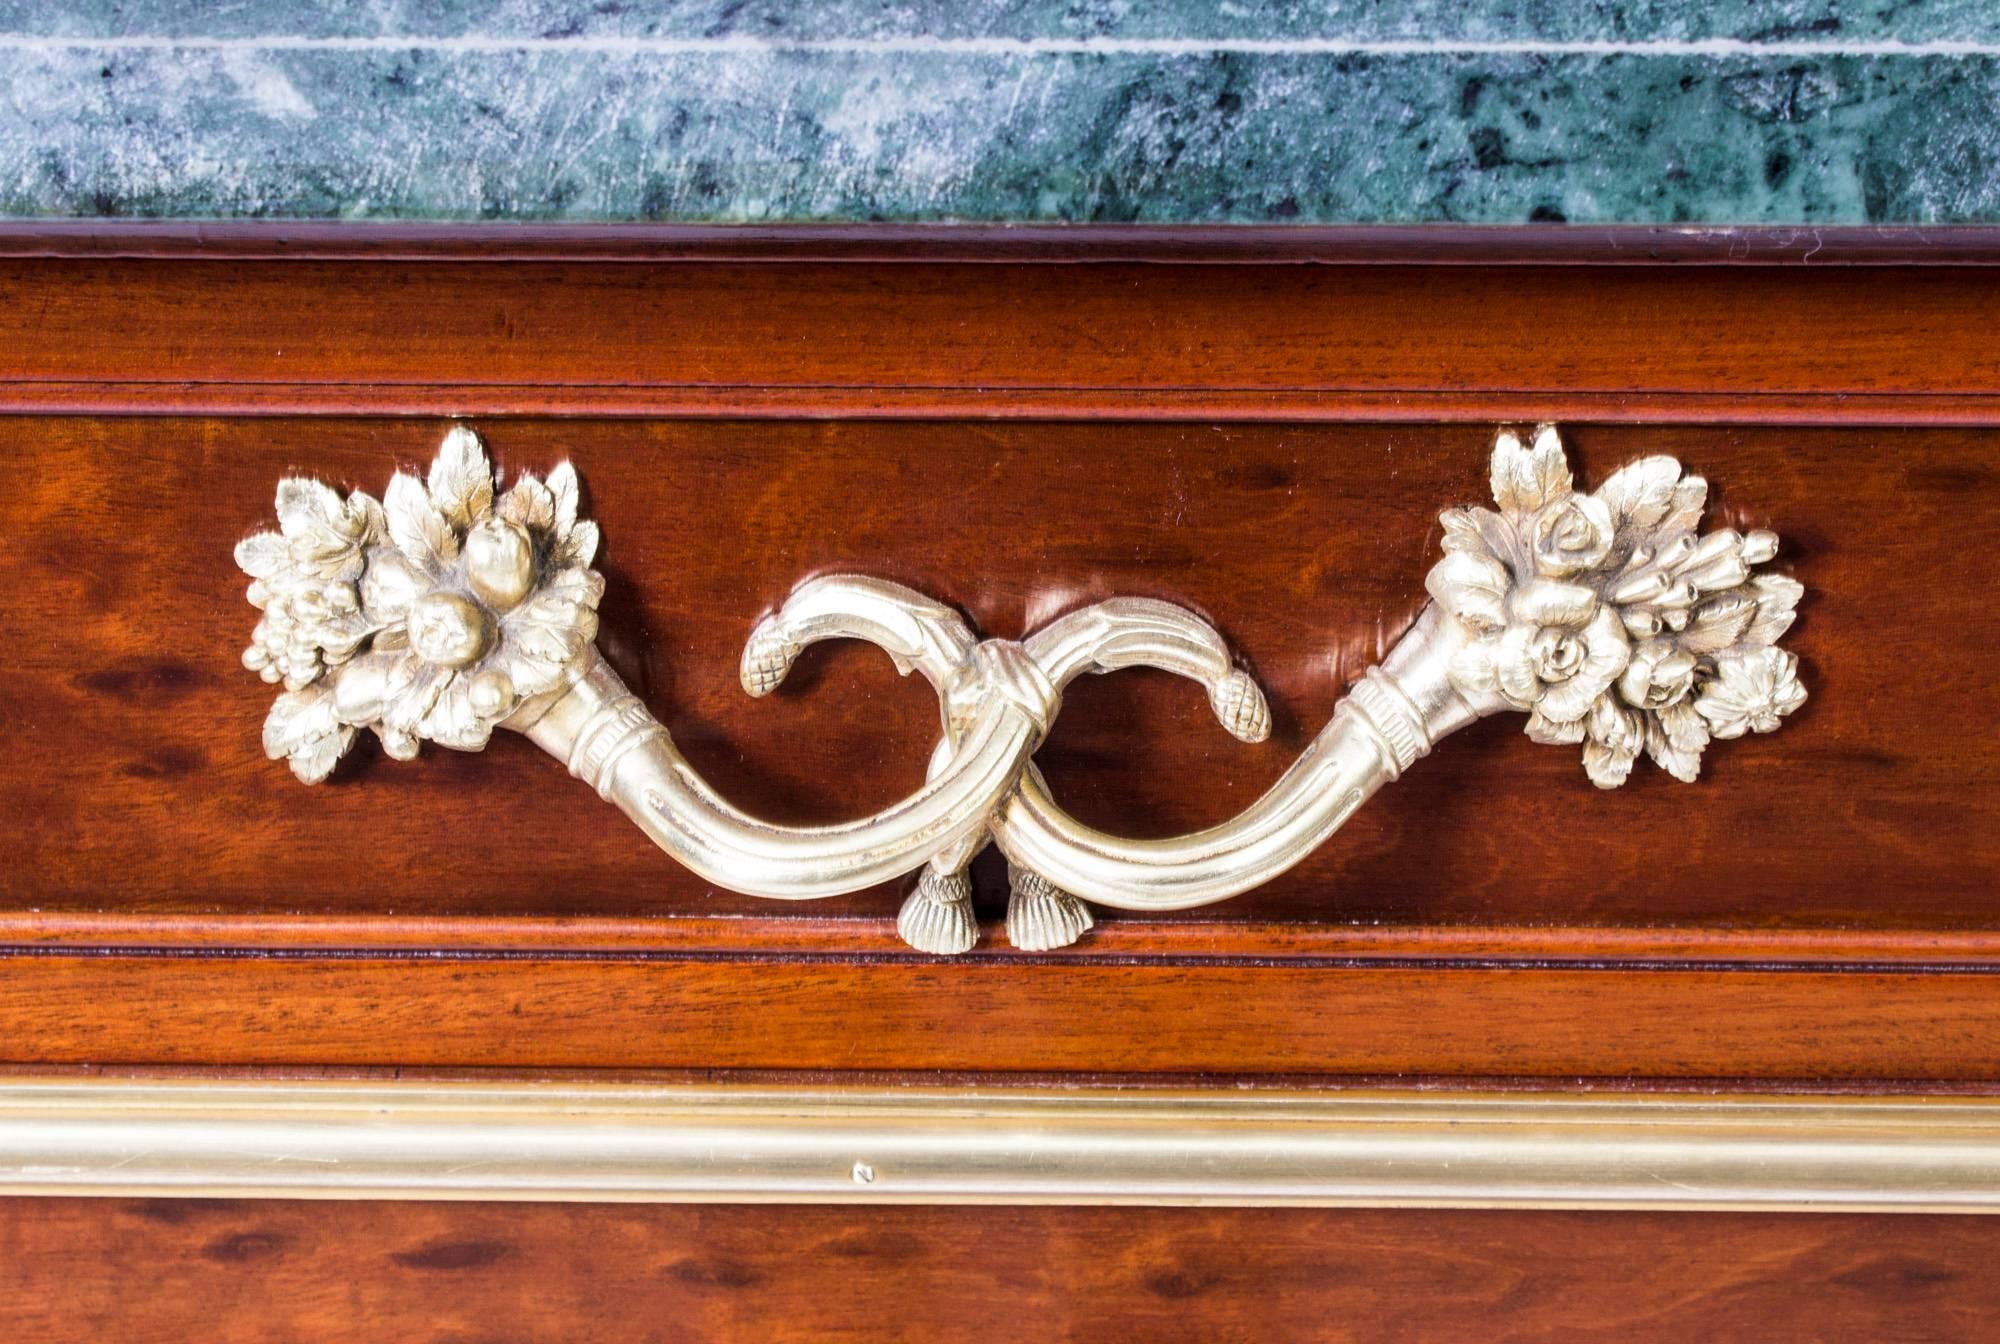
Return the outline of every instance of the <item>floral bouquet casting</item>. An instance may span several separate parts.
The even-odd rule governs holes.
[[[1771,731],[1805,700],[1794,656],[1773,646],[1793,621],[1802,586],[1791,578],[1752,572],[1775,554],[1779,539],[1768,531],[1699,533],[1708,485],[1667,455],[1644,458],[1616,471],[1594,494],[1577,493],[1556,429],[1544,425],[1527,446],[1508,430],[1497,436],[1490,465],[1495,510],[1455,509],[1442,514],[1445,555],[1428,574],[1427,589],[1476,636],[1452,666],[1452,679],[1468,694],[1499,698],[1530,715],[1525,731],[1539,743],[1582,743],[1586,773],[1602,789],[1623,784],[1641,751],[1678,780],[1694,781],[1709,739]]]

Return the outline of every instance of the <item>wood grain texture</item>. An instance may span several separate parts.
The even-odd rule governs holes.
[[[1760,927],[1631,925],[1381,924],[1287,920],[1110,918],[1108,913],[1086,943],[1063,951],[1064,957],[1302,963],[1528,966],[1751,967],[1773,970],[1904,966],[1976,972],[2000,962],[2000,931],[1976,929]],[[610,917],[118,913],[36,910],[0,912],[0,947],[55,952],[218,949],[397,954],[620,954],[643,959],[661,955],[792,954],[863,958],[910,955],[888,909],[837,916],[767,905],[763,913]],[[976,956],[1017,959],[998,937],[1004,922],[988,900],[987,937]]]
[[[1935,1342],[1986,1339],[2000,1304],[2000,1280],[1989,1271],[2000,1242],[2000,1220],[1982,1218],[1494,1212],[680,1207],[11,1199],[0,1205],[0,1328],[13,1343],[303,1339],[572,1340],[1095,1340],[1338,1341],[1413,1344],[1474,1338],[1505,1344],[1561,1339],[1630,1344],[1824,1339]]]
[[[1525,240],[1497,264],[1416,265],[1404,239],[1354,240],[1342,266],[1313,251],[1112,239],[1027,261],[950,238],[567,239],[318,238],[304,261],[260,233],[173,260],[129,236],[32,240],[0,228],[0,396],[13,417],[11,544],[0,549],[0,815],[10,853],[0,880],[0,1062],[48,1065],[683,1069],[1092,1074],[1565,1077],[1990,1084],[2000,1052],[1994,660],[2000,401],[2000,269],[1960,267],[1580,266],[1564,239]],[[815,649],[775,700],[743,698],[734,665],[750,623],[803,577],[851,567],[914,583],[1003,637],[1114,592],[1181,600],[1214,618],[1273,696],[1278,729],[1263,748],[1228,740],[1188,684],[1140,672],[1077,684],[1041,760],[1060,798],[1086,820],[1138,835],[1196,828],[1247,805],[1325,721],[1341,691],[1415,616],[1442,506],[1479,499],[1491,421],[1562,415],[1587,480],[1643,452],[1672,452],[1717,482],[1716,521],[1777,529],[1809,596],[1792,639],[1814,698],[1779,737],[1722,744],[1693,788],[1646,769],[1615,796],[1590,789],[1571,752],[1538,747],[1497,719],[1452,738],[1294,874],[1216,911],[1120,920],[1071,953],[1033,958],[995,945],[952,967],[899,951],[886,889],[790,912],[706,889],[524,741],[393,764],[370,749],[310,792],[257,750],[268,691],[235,664],[252,620],[228,554],[292,470],[379,492],[393,466],[426,462],[450,412],[506,412],[481,425],[509,470],[575,458],[607,538],[604,649],[727,796],[784,821],[832,821],[914,787],[936,726],[930,695],[859,646]],[[1004,885],[990,855],[980,869],[982,913],[997,922]],[[1853,239],[1850,261],[1881,260],[1882,240]]]
[[[550,403],[573,414],[598,403],[630,414],[791,415],[1104,414],[1382,419],[1410,415],[1408,396],[1441,394],[1421,412],[1430,419],[1593,415],[1601,419],[1806,418],[1917,423],[1942,415],[2000,420],[2000,362],[1987,338],[2000,300],[2000,270],[1989,268],[1558,267],[758,262],[659,263],[204,260],[18,257],[0,261],[1,406],[17,410],[525,412]]]
[[[26,1064],[162,1064],[458,1067],[1210,1074],[1413,1075],[1554,1079],[1592,1077],[1994,1082],[2000,1053],[2000,995],[1991,969],[1887,968],[1512,968],[1477,965],[1276,963],[1074,956],[807,958],[791,955],[567,958],[232,954],[15,956],[0,958],[0,1059]]]
[[[1271,694],[1278,726],[1268,745],[1241,747],[1216,728],[1192,685],[1140,671],[1078,683],[1040,760],[1058,795],[1084,820],[1131,834],[1166,834],[1220,821],[1251,802],[1324,724],[1345,684],[1382,653],[1420,608],[1440,507],[1481,497],[1487,431],[1481,428],[506,421],[487,426],[494,454],[511,470],[577,461],[608,540],[602,645],[697,765],[733,800],[785,822],[827,822],[885,804],[915,786],[936,729],[932,695],[863,645],[816,649],[776,699],[752,702],[737,686],[736,659],[751,622],[805,576],[852,568],[902,580],[964,607],[980,630],[1011,637],[1081,603],[1119,593],[1173,598],[1213,616]],[[436,750],[402,765],[365,746],[328,786],[307,790],[261,756],[257,729],[272,694],[235,663],[253,620],[229,549],[270,517],[275,480],[296,470],[379,491],[394,466],[426,460],[441,421],[29,419],[14,423],[17,544],[0,555],[0,630],[13,654],[0,670],[0,807],[15,835],[0,898],[10,910],[608,918],[771,913],[768,904],[710,891],[526,742],[505,734],[477,757]],[[2000,553],[1967,530],[2000,506],[1994,435],[1972,431],[1722,431],[1581,426],[1570,437],[1587,479],[1643,453],[1669,451],[1717,481],[1717,522],[1777,528],[1809,598],[1794,636],[1814,698],[1783,734],[1718,745],[1694,787],[1644,767],[1616,794],[1592,789],[1570,751],[1535,746],[1508,715],[1454,736],[1294,873],[1197,920],[1990,930],[2000,846],[2000,749],[1986,723],[2000,673],[1982,651],[2000,642]],[[893,891],[817,905],[816,914],[892,916]]]

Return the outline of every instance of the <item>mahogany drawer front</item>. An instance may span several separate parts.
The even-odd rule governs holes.
[[[919,784],[938,720],[934,693],[865,644],[816,645],[772,699],[744,695],[736,662],[752,625],[801,580],[830,571],[879,573],[960,606],[980,633],[1014,639],[1064,611],[1119,594],[1170,599],[1209,615],[1268,694],[1276,726],[1268,742],[1245,746],[1215,727],[1198,687],[1145,669],[1077,681],[1038,760],[1057,795],[1086,821],[1123,834],[1171,834],[1227,820],[1270,785],[1325,723],[1337,698],[1415,619],[1439,544],[1438,511],[1484,495],[1488,426],[527,419],[482,424],[505,473],[575,463],[606,538],[600,645],[703,773],[742,805],[788,823],[827,823],[889,804]],[[1566,437],[1581,476],[1600,479],[1626,460],[1667,452],[1716,481],[1715,517],[1783,537],[1777,568],[1806,585],[1801,619],[1787,639],[1817,694],[1783,732],[1716,747],[1692,786],[1646,766],[1614,794],[1594,790],[1572,753],[1537,747],[1504,715],[1454,735],[1299,867],[1252,893],[1175,918],[1310,924],[2000,929],[1990,884],[2000,857],[2000,748],[1984,730],[1998,673],[1982,652],[2000,642],[2000,552],[1977,541],[1980,522],[2000,511],[1999,433],[1980,429],[1579,426]],[[58,417],[13,421],[13,453],[33,470],[7,602],[18,654],[0,674],[14,718],[7,785],[31,824],[0,888],[11,909],[250,915],[636,917],[773,914],[771,904],[719,891],[661,858],[582,785],[563,785],[543,755],[510,733],[477,755],[432,748],[407,765],[363,749],[325,787],[302,788],[263,758],[257,733],[270,696],[237,662],[254,620],[230,549],[268,519],[275,481],[299,471],[377,491],[393,469],[427,461],[442,419]],[[814,904],[810,913],[864,918],[894,911],[893,890]]]
[[[1991,1082],[1999,1027],[1992,660],[2000,369],[1985,338],[2000,286],[1985,267],[1323,266],[518,259],[9,259],[0,270],[17,500],[0,599],[12,860],[0,876],[0,1017],[12,1063],[924,1071],[989,1074],[1587,1077]],[[253,619],[230,548],[269,520],[276,479],[298,472],[378,493],[395,467],[422,467],[453,416],[471,416],[505,476],[574,461],[606,540],[600,647],[696,764],[734,802],[785,823],[829,822],[887,803],[920,784],[938,719],[930,690],[860,645],[815,647],[775,698],[745,697],[736,662],[752,623],[806,577],[852,569],[912,584],[1003,639],[1108,595],[1168,598],[1210,618],[1270,698],[1275,731],[1256,747],[1230,740],[1186,683],[1144,670],[1078,682],[1037,763],[1081,820],[1129,835],[1170,835],[1232,816],[1275,780],[1422,607],[1442,508],[1481,500],[1495,423],[1559,417],[1580,481],[1662,452],[1712,480],[1710,521],[1783,537],[1775,567],[1806,586],[1791,647],[1813,698],[1781,734],[1727,743],[1688,786],[1646,766],[1610,795],[1504,715],[1454,735],[1295,870],[1226,904],[1171,915],[1107,915],[1076,948],[1024,954],[996,935],[1006,879],[990,854],[974,866],[985,942],[955,963],[915,954],[893,937],[900,885],[787,909],[718,890],[677,866],[525,740],[398,763],[366,747],[311,790],[262,757],[257,729],[271,695],[236,663]]]
[[[392,1318],[455,1337],[532,1338],[619,1316],[602,1338],[990,1338],[1459,1338],[1972,1338],[1989,1317],[1993,1220],[1937,1213],[2000,1203],[2000,949],[1993,701],[2000,500],[2000,272],[1984,265],[1723,266],[1528,264],[1291,264],[1315,253],[1208,244],[892,249],[736,238],[667,247],[568,242],[359,247],[345,233],[167,247],[19,244],[0,231],[0,401],[12,451],[11,545],[0,547],[0,812],[0,1284],[7,1338],[345,1336]],[[1276,781],[1423,608],[1446,507],[1484,501],[1495,425],[1557,420],[1580,483],[1663,453],[1710,480],[1708,524],[1781,536],[1773,568],[1805,586],[1788,647],[1811,698],[1777,733],[1715,744],[1692,786],[1644,764],[1614,793],[1503,714],[1453,734],[1294,869],[1221,905],[1159,914],[1107,912],[1074,947],[1024,952],[1006,939],[1007,867],[990,851],[972,866],[981,943],[958,958],[915,952],[896,932],[907,880],[800,906],[730,894],[693,875],[524,738],[392,761],[369,741],[310,789],[260,747],[271,691],[238,662],[254,620],[231,549],[270,520],[277,479],[298,473],[378,494],[459,421],[476,427],[506,479],[573,461],[603,537],[599,648],[700,772],[734,803],[787,824],[837,822],[919,787],[939,728],[932,689],[857,643],[815,645],[775,696],[746,697],[737,664],[753,624],[805,579],[849,570],[911,585],[1001,640],[1113,595],[1175,601],[1211,621],[1270,701],[1269,740],[1232,741],[1186,681],[1145,669],[1077,681],[1035,762],[1082,821],[1133,837],[1174,835],[1231,818]],[[1031,1207],[1033,1200],[1418,1205],[1423,1208]],[[824,1200],[809,1207],[585,1200]]]

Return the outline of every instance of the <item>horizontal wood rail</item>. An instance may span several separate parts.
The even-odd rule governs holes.
[[[1782,962],[1659,959],[1510,960],[1481,957],[1290,958],[1238,933],[1234,955],[1174,955],[1175,938],[1062,954],[977,953],[952,962],[890,951],[887,925],[845,953],[802,954],[782,942],[727,950],[524,952],[391,948],[252,950],[240,934],[213,948],[20,947],[0,957],[0,1062],[27,1065],[157,1065],[558,1069],[852,1070],[1232,1076],[1712,1079],[1740,1088],[1766,1082],[1992,1083],[2000,1036],[1999,960],[1953,957],[1944,938],[1937,961]]]
[[[13,355],[0,379],[0,412],[61,414],[674,416],[712,418],[878,418],[1474,422],[1523,418],[1637,423],[1891,425],[2000,425],[2000,372],[1989,352],[2000,232],[1661,230],[1274,231],[1022,230],[443,229],[424,226],[16,224],[0,226],[0,345]]]

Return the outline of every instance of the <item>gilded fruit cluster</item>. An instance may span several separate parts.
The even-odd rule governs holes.
[[[268,756],[288,759],[296,775],[308,784],[324,779],[364,726],[375,731],[388,755],[408,759],[423,741],[476,751],[523,700],[555,689],[595,636],[603,579],[589,568],[599,542],[595,524],[578,518],[578,482],[565,462],[545,482],[526,474],[496,497],[494,471],[476,434],[459,426],[449,432],[425,480],[398,472],[380,502],[360,490],[345,496],[319,481],[290,477],[276,492],[280,531],[254,534],[236,547],[237,564],[252,577],[248,598],[262,613],[243,663],[285,689],[268,712],[263,737]]]

